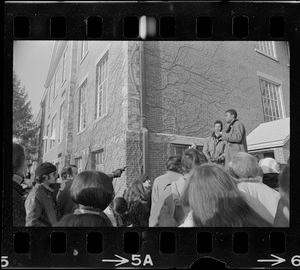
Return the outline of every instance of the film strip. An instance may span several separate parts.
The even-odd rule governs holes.
[[[1,264],[2,268],[40,268],[44,267],[77,268],[130,268],[186,268],[190,267],[197,268],[208,263],[215,267],[256,267],[273,268],[277,267],[300,268],[300,229],[299,208],[297,192],[300,188],[299,181],[291,182],[291,212],[290,227],[286,228],[142,228],[66,228],[56,227],[42,228],[12,227],[12,183],[3,180],[2,219]],[[11,120],[13,47],[14,40],[84,40],[177,41],[181,40],[194,41],[244,41],[271,40],[289,42],[291,58],[290,81],[291,95],[299,88],[300,8],[298,1],[290,3],[259,3],[253,2],[239,3],[226,1],[213,3],[203,2],[166,2],[149,3],[142,1],[138,3],[18,3],[8,2],[5,6],[5,63],[4,76],[5,80],[4,103],[6,119]],[[11,121],[5,121],[4,126],[5,133],[3,157],[11,158],[10,142]],[[293,129],[297,124],[297,99],[291,99],[292,121]],[[291,163],[296,164],[298,146],[296,140],[292,140],[296,145],[292,147]],[[10,179],[11,165],[8,161],[4,168],[4,178]],[[296,168],[291,165],[293,178],[297,178]]]

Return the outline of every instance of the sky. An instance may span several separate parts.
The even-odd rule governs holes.
[[[39,111],[40,103],[42,98],[45,90],[44,86],[46,79],[53,49],[55,41],[14,41],[13,62],[13,69],[18,76],[21,82],[21,87],[25,86],[26,91],[28,94],[28,99],[31,103],[32,113],[35,119]]]

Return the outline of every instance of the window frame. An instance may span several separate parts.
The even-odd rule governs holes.
[[[76,165],[78,170],[78,174],[83,171],[83,168],[81,166],[83,165],[83,161],[82,156],[78,156],[80,157],[77,157],[73,160],[75,161],[75,165]],[[80,165],[79,163],[80,160]]]
[[[274,121],[282,119],[286,117],[284,103],[282,89],[282,81],[260,72],[257,72],[258,76],[258,79],[260,94],[262,104],[264,119],[265,123],[266,122]],[[264,90],[269,92],[267,94],[264,98],[263,94],[261,86],[261,81],[263,81],[267,83],[272,85],[272,87],[269,86]],[[270,100],[270,104],[269,109],[271,110],[271,114],[266,115],[265,110],[266,112],[264,105],[264,99],[266,100]],[[277,109],[278,111],[279,118],[277,118]],[[275,111],[273,107],[273,106],[275,105]],[[274,118],[274,114],[276,118],[275,120]],[[273,86],[277,87],[278,88],[274,88]],[[272,92],[272,91],[273,89],[276,89]],[[270,120],[265,120],[267,119],[272,119]]]
[[[68,46],[67,46],[63,54],[62,71],[61,86],[63,86],[66,80],[66,68],[67,58]]]
[[[65,101],[62,101],[61,105],[60,103],[59,118],[59,125],[58,140],[58,144],[60,144],[63,140],[63,135],[64,119],[65,109],[64,104],[65,106]]]
[[[52,136],[54,132],[56,136],[56,120],[57,112],[55,112],[52,117],[51,120],[50,138],[51,136],[52,138]],[[56,143],[56,137],[55,135],[55,140],[50,140],[50,150],[54,148]],[[55,127],[53,130],[53,123]],[[52,121],[55,120],[54,122]]]
[[[280,61],[278,59],[277,52],[276,48],[275,43],[274,41],[255,41],[254,47],[256,52],[268,57],[276,61]],[[274,56],[267,53],[263,51],[260,47],[263,47],[260,44],[260,42],[269,42],[272,46],[272,48]]]
[[[80,64],[82,63],[89,51],[89,45],[87,40],[81,40],[80,43],[81,41],[80,48]],[[86,51],[84,51],[85,46],[83,45],[86,44]]]
[[[78,96],[79,94],[78,103],[78,119],[77,128],[78,134],[82,132],[86,129],[87,123],[87,112],[86,103],[87,105],[86,99],[87,91],[88,76],[85,76],[81,83],[79,87]],[[82,118],[81,120],[83,106],[81,103],[82,95],[82,91],[83,87],[81,87],[85,84],[86,84],[84,89],[85,91],[84,97],[85,103],[84,101],[85,109],[85,123],[84,127],[81,126],[82,122]]]
[[[108,87],[109,69],[109,65],[108,60],[109,52],[110,51],[106,50],[97,61],[96,64],[96,81],[95,86],[96,84],[95,91],[95,111],[94,120],[97,121],[105,117],[108,113]],[[99,72],[104,61],[106,66],[103,71],[103,76],[105,78],[99,85],[99,77],[103,78],[102,77],[102,75],[100,76],[97,74],[102,74],[102,72]],[[99,88],[101,87],[102,88],[101,95],[102,96],[101,101],[102,101],[101,106],[100,105],[99,98],[100,92]],[[103,85],[106,84],[106,88],[104,91],[104,89]],[[105,93],[105,101],[103,97]],[[101,108],[101,113],[99,108],[100,106]],[[102,108],[105,107],[105,110]],[[104,104],[105,102],[105,106],[103,106]]]

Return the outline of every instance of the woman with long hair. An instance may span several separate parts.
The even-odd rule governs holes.
[[[148,222],[150,213],[150,209],[149,200],[148,196],[145,190],[141,181],[137,180],[132,182],[126,191],[124,195],[125,200],[127,201],[128,207],[128,211],[124,216],[124,223],[128,226],[140,226],[144,227],[148,226]]]
[[[249,205],[243,193],[238,189],[236,184],[230,176],[221,166],[214,164],[204,164],[196,168],[195,168],[189,184],[188,191],[183,195],[182,200],[184,204],[189,206],[191,210],[183,226],[206,227],[265,227],[272,226]]]

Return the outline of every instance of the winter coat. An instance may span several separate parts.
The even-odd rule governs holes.
[[[239,152],[247,152],[246,131],[244,126],[240,121],[236,119],[236,120],[232,121],[227,130],[227,131],[222,133],[222,140],[226,142],[225,151],[225,169],[229,168],[228,167],[228,164],[232,159],[235,154]]]
[[[213,132],[212,136],[208,137],[205,142],[203,148],[202,152],[206,157],[208,161],[218,158],[225,159],[225,148],[226,142],[224,141],[222,141],[221,136],[219,137],[218,138],[215,134],[215,132]],[[221,161],[220,162],[216,162],[220,164],[224,163],[225,162]]]
[[[51,226],[55,225],[57,222],[57,220],[55,208],[55,204],[53,200],[52,189],[44,184],[39,184],[37,183],[32,189],[28,195],[25,202],[26,216],[26,226],[30,227]]]
[[[274,222],[274,218],[277,210],[278,202],[280,198],[280,193],[275,190],[269,187],[263,183],[259,180],[255,182],[250,180],[248,181],[243,179],[239,179],[237,185],[240,191],[242,191],[246,193],[259,200],[266,208],[269,211],[273,218],[272,225]]]
[[[60,220],[64,215],[68,214],[73,213],[77,206],[77,205],[71,198],[70,193],[70,189],[73,182],[73,180],[66,180],[68,181],[63,180],[60,188],[57,195],[57,210],[58,220]]]
[[[160,176],[155,179],[153,184],[152,193],[151,200],[152,198],[151,209],[151,215],[155,214],[153,212],[155,208],[156,210],[156,205],[158,202],[160,197],[167,185],[172,184],[170,183],[177,181],[181,176],[182,178],[182,174],[177,173],[172,171],[167,171],[165,174]]]
[[[149,227],[162,226],[170,221],[172,224],[175,224],[173,219],[171,222],[169,216],[174,217],[176,206],[180,206],[179,200],[184,190],[185,185],[187,180],[191,175],[187,174],[182,176],[176,181],[171,183],[172,184],[167,185],[165,189],[161,195],[158,202],[153,210],[149,219]],[[179,222],[175,220],[176,224]],[[168,209],[166,212],[166,208]],[[183,209],[179,210],[180,211]]]
[[[26,213],[24,203],[24,199],[23,194],[24,196],[24,191],[22,187],[19,183],[20,183],[22,179],[16,179],[21,177],[17,175],[14,175],[13,178],[14,179],[13,182],[13,203],[12,207],[13,209],[13,226],[21,227],[25,227],[26,215]]]

